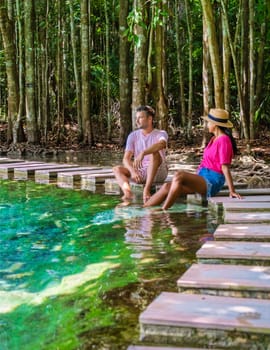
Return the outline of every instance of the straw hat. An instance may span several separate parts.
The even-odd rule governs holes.
[[[209,121],[219,126],[223,127],[232,128],[233,126],[233,125],[229,120],[229,114],[226,110],[222,109],[210,109],[208,116],[203,116],[202,118],[207,121]]]

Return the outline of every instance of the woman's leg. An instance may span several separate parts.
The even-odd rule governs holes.
[[[199,193],[203,195],[207,193],[207,186],[206,182],[203,177],[195,174],[190,173],[183,171],[178,171],[174,176],[171,184],[169,192],[165,201],[163,205],[162,209],[166,210],[172,206],[180,195],[196,193]]]
[[[160,189],[153,195],[149,198],[149,200],[142,206],[147,207],[152,206],[159,205],[164,201],[168,194],[170,189],[171,183],[164,183]]]

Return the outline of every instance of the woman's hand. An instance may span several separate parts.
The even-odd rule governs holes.
[[[238,193],[234,192],[230,192],[229,197],[231,198],[235,198],[242,199],[242,196]]]

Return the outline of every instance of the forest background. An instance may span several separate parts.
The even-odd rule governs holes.
[[[22,143],[44,145],[50,144],[92,146],[98,143],[115,142],[124,146],[127,135],[135,126],[135,110],[138,105],[149,104],[155,108],[157,126],[166,130],[174,137],[180,136],[191,143],[198,127],[202,127],[200,115],[206,115],[211,107],[225,108],[229,111],[236,130],[242,139],[249,142],[268,132],[270,124],[270,0],[92,0],[0,0],[0,134],[2,143],[17,145]]]

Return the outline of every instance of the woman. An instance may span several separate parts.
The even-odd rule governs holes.
[[[230,166],[233,156],[237,153],[237,149],[235,141],[232,136],[230,130],[233,126],[229,119],[229,115],[227,111],[222,109],[211,109],[207,117],[201,117],[207,121],[209,132],[214,135],[204,150],[203,158],[196,174],[189,173],[184,171],[178,171],[174,176],[171,183],[165,183],[143,206],[147,207],[161,204],[164,201],[162,208],[165,210],[171,207],[180,195],[196,193],[210,197],[216,195],[221,189],[226,181],[229,188],[229,193],[230,197],[242,198],[239,194],[235,192],[232,178],[230,170]]]

